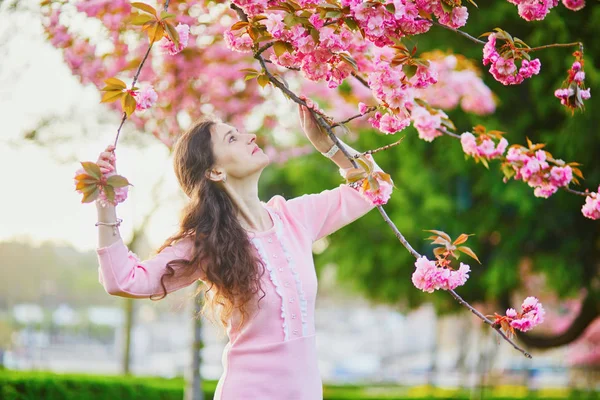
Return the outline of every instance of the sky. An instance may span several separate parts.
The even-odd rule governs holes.
[[[30,16],[4,12],[0,9],[0,117],[3,126],[0,135],[0,176],[2,184],[0,207],[0,241],[16,240],[37,243],[49,240],[69,244],[82,251],[94,249],[97,243],[96,208],[94,204],[81,204],[79,195],[74,190],[73,175],[80,166],[78,161],[96,161],[100,151],[114,141],[119,117],[99,103],[100,95],[94,87],[84,87],[72,76],[59,51],[45,41],[41,25]],[[134,140],[120,139],[116,153],[118,173],[127,177],[134,185],[127,200],[117,206],[117,215],[124,219],[120,231],[125,240],[131,236],[133,226],[143,219],[152,205],[151,194],[154,184],[164,175],[163,198],[166,204],[153,214],[147,234],[150,245],[157,246],[177,229],[178,215],[185,198],[178,186],[166,147],[149,135],[147,140]],[[44,140],[58,139],[56,144],[44,147],[23,139],[23,135],[48,118],[52,118],[52,124],[40,131]],[[122,136],[139,133],[125,130]]]

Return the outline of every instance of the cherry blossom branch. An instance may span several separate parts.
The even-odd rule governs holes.
[[[535,47],[523,48],[519,49],[523,51],[530,52],[556,47],[566,47],[579,46],[580,51],[583,52],[583,42],[574,42],[572,43],[557,43],[545,45]],[[436,21],[431,20],[427,19],[421,19],[431,22],[432,24],[454,32],[474,42],[475,43],[485,45],[487,42],[479,39],[459,29],[455,29],[442,24]]]
[[[514,348],[522,353],[526,357],[531,359],[532,358],[531,354],[526,351],[511,340],[499,327],[473,307],[454,291],[453,289],[447,290],[460,304],[466,307],[474,314],[495,330],[503,339],[511,344]]]
[[[134,87],[139,77],[141,70],[149,55],[155,40],[152,40],[135,74],[132,83],[131,87]],[[119,125],[114,142],[114,146],[116,150],[116,148],[120,133],[125,121],[127,118],[127,113],[123,111],[123,116]],[[165,5],[165,12],[168,5],[168,0]]]
[[[572,189],[567,186],[565,186],[560,188],[574,194],[586,197],[591,195],[591,193],[587,192],[583,192]],[[457,134],[450,132],[443,128],[437,128],[436,130],[444,134],[459,140],[461,139],[461,136]]]
[[[511,344],[514,348],[522,353],[526,358],[533,358],[530,354],[519,346],[507,336],[490,320],[473,307],[453,290],[447,290],[458,303],[468,309],[485,323],[492,327],[504,340]],[[381,205],[377,206],[377,208],[385,221],[394,233],[403,246],[408,250],[411,255],[417,259],[418,259],[422,256],[415,250],[412,247],[397,228],[391,220]]]

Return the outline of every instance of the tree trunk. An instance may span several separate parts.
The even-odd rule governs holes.
[[[129,298],[125,298],[124,310],[125,312],[125,323],[123,335],[124,337],[124,348],[122,356],[122,371],[124,375],[129,375],[131,371],[131,334],[133,326],[134,310],[134,304],[133,299]]]
[[[190,368],[187,374],[184,400],[204,400],[204,394],[202,390],[202,378],[200,373],[201,359],[201,349],[203,348],[202,333],[202,321],[200,317],[200,313],[202,306],[202,300],[200,295],[194,296],[192,311],[193,309],[192,327],[193,331],[191,348],[192,354]],[[196,289],[203,283],[198,281]]]

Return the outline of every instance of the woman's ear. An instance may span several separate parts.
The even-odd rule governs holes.
[[[206,172],[206,178],[212,181],[215,182],[225,181],[226,180],[226,176],[225,172],[219,169],[215,168],[216,169],[207,170]]]

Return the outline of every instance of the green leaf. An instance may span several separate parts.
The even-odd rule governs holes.
[[[97,186],[96,186],[93,191],[91,191],[83,194],[82,203],[89,203],[97,199],[97,198],[99,194],[99,190]]]
[[[130,20],[131,24],[136,25],[143,25],[149,22],[157,20],[153,16],[146,14],[134,14],[136,15],[132,16]]]
[[[157,13],[155,9],[151,6],[145,3],[139,2],[134,2],[130,5],[135,8],[136,8],[153,15],[157,17]]]
[[[249,23],[244,21],[239,21],[232,25],[230,29],[233,31],[236,30],[243,28],[249,25]]]
[[[426,231],[434,233],[438,235],[447,240],[448,242],[452,242],[451,237],[446,233],[442,231],[436,230],[424,230]]]
[[[179,46],[179,35],[173,24],[169,22],[165,22],[165,27],[167,34],[172,41],[177,49]]]
[[[117,188],[124,187],[130,185],[129,181],[124,177],[119,175],[113,175],[107,178],[107,184],[113,187],[113,188]]]
[[[122,80],[112,77],[105,80],[104,81],[107,85],[109,87],[113,87],[122,89],[126,89],[127,86],[126,85]],[[109,90],[115,90],[113,89],[106,89]]]
[[[121,103],[123,111],[127,114],[127,116],[131,115],[135,110],[137,104],[135,98],[129,93],[125,94],[127,95],[121,98]]]
[[[278,57],[279,57],[286,52],[287,52],[287,47],[283,41],[276,41],[273,46],[274,51],[277,56]]]
[[[417,66],[413,65],[404,64],[402,67],[402,69],[404,73],[409,79],[413,77],[416,73],[417,69]]]
[[[102,187],[106,195],[106,197],[109,202],[114,203],[115,195],[114,187],[106,185]]]
[[[358,27],[357,23],[351,18],[344,18],[345,25],[349,26],[347,27],[353,31],[355,31]]]
[[[102,95],[101,102],[101,103],[112,102],[118,100],[123,96],[127,93],[126,92],[120,91],[107,91]]]
[[[457,251],[460,251],[475,259],[479,263],[481,264],[480,260],[478,258],[474,252],[468,247],[467,247],[462,246],[457,248]]]
[[[85,171],[91,176],[97,179],[101,179],[102,173],[98,165],[92,162],[81,162],[81,164]]]
[[[268,76],[264,75],[259,75],[257,79],[258,83],[264,88],[265,85],[269,84],[270,81],[269,80]]]
[[[162,20],[171,19],[175,17],[175,15],[171,13],[165,12],[167,11],[162,11],[160,15],[160,17]]]

